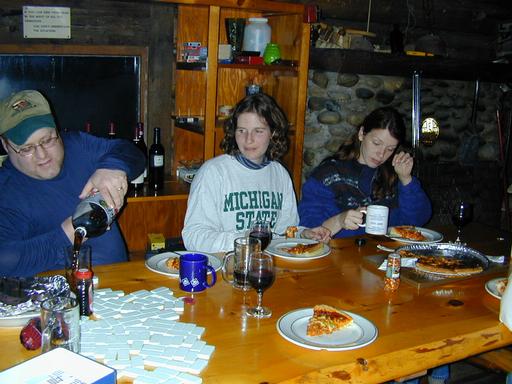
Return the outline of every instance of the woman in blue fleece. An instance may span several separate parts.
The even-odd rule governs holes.
[[[362,208],[371,204],[384,205],[390,207],[389,225],[413,225],[420,226],[426,223],[431,215],[431,204],[417,179],[412,176],[413,160],[409,153],[399,149],[405,138],[405,128],[402,117],[393,107],[383,107],[373,111],[365,118],[362,125],[352,138],[343,143],[335,155],[326,159],[315,169],[303,186],[302,199],[299,204],[300,225],[314,227],[322,225],[330,229],[335,238],[346,237],[363,233],[365,228],[359,227],[363,220]]]

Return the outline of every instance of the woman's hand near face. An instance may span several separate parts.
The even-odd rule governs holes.
[[[396,173],[397,173],[398,177],[403,185],[409,184],[412,179],[411,173],[414,163],[412,156],[408,153],[404,152],[400,152],[394,156],[393,161],[392,159],[392,164]]]

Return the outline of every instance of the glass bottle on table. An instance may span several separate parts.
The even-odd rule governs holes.
[[[160,136],[160,128],[156,127],[154,129],[154,135],[153,142],[149,150],[148,178],[148,186],[154,190],[159,190],[163,188],[164,176],[165,153],[164,148],[161,143]]]

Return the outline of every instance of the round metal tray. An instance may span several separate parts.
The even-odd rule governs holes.
[[[437,256],[452,257],[458,259],[471,260],[471,263],[475,263],[481,266],[485,270],[488,268],[490,263],[486,256],[478,251],[463,244],[451,243],[436,243],[434,244],[413,244],[400,247],[396,249],[396,252],[403,250],[411,252],[414,254],[428,256]]]

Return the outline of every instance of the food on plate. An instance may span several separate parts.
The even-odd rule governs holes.
[[[507,286],[508,280],[509,279],[502,279],[496,282],[496,289],[498,292],[501,297],[504,293]]]
[[[299,255],[312,256],[316,254],[317,254],[323,250],[323,243],[313,243],[307,244],[299,243],[292,247],[284,248],[285,251],[290,254],[295,255]]]
[[[402,226],[396,226],[390,228],[390,237],[397,237],[411,240],[416,241],[424,241],[428,239],[415,227],[408,225],[404,225]]]
[[[315,305],[313,309],[313,316],[309,319],[306,332],[308,336],[318,336],[326,334],[330,334],[345,327],[353,323],[353,318],[349,315],[333,307],[323,304],[319,305]]]
[[[171,257],[166,260],[166,266],[171,269],[179,270],[179,257]]]
[[[473,259],[460,259],[452,257],[438,256],[429,256],[417,255],[416,269],[425,272],[453,275],[466,275],[479,273],[483,271],[483,267]]]
[[[285,233],[287,239],[288,238],[295,238],[296,234],[298,231],[298,227],[296,226],[288,226]]]

